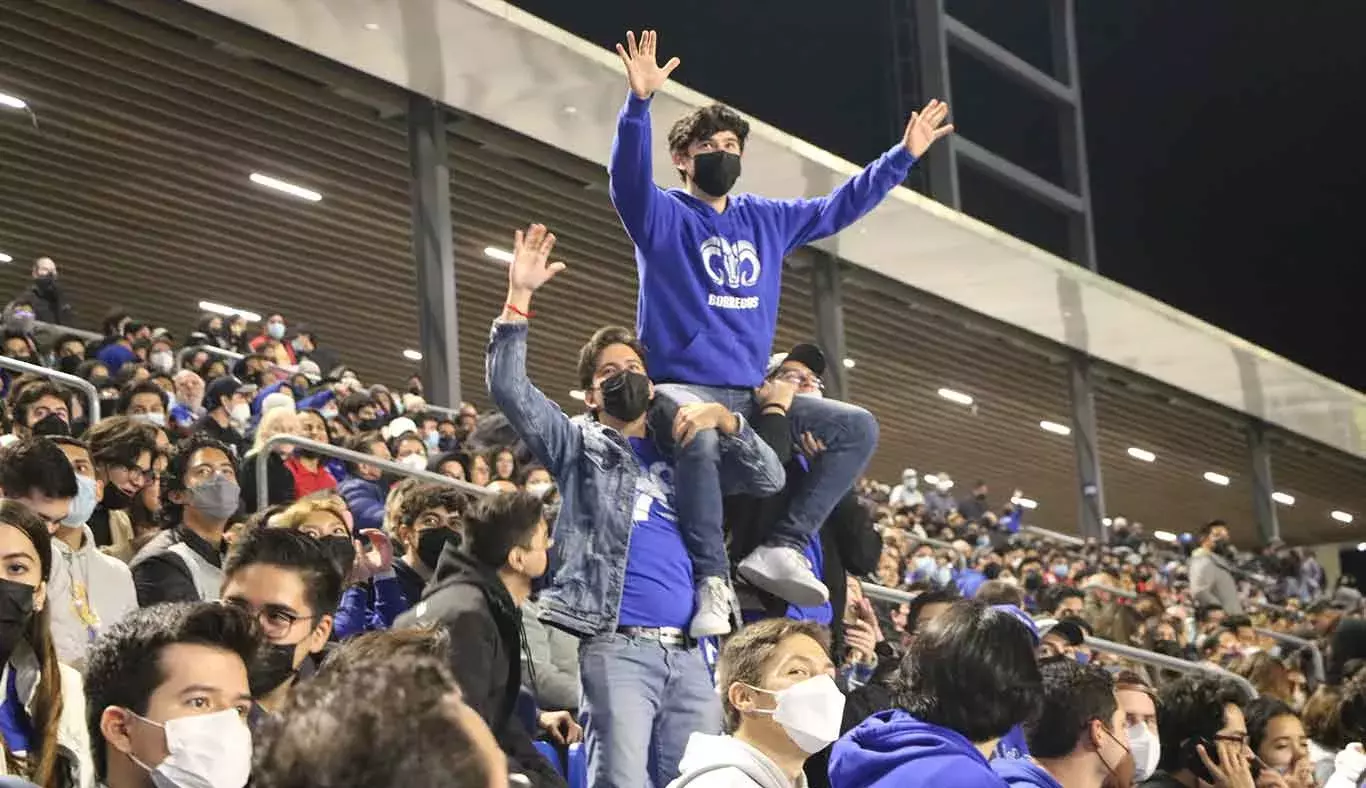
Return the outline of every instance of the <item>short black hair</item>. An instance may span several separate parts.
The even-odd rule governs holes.
[[[160,492],[160,519],[164,527],[173,527],[181,522],[184,505],[171,499],[171,493],[184,492],[187,488],[186,479],[193,454],[204,449],[215,449],[221,451],[233,465],[234,475],[238,473],[239,467],[236,454],[231,447],[205,433],[195,433],[176,444],[168,454],[168,461],[166,469],[161,477]]]
[[[987,604],[992,605],[1003,604],[1023,608],[1026,600],[1025,589],[1001,580],[993,579],[980,584],[974,598]]]
[[[1085,593],[1076,587],[1060,585],[1047,586],[1046,613],[1055,613],[1066,600],[1074,598],[1085,600]]]
[[[338,408],[339,412],[343,417],[350,418],[361,409],[368,406],[378,407],[376,400],[369,393],[357,392],[353,392],[342,399],[338,404]]]
[[[116,407],[116,412],[124,416],[131,405],[133,397],[142,394],[156,394],[162,402],[163,408],[167,407],[168,396],[164,390],[149,378],[139,383],[132,383],[126,386],[121,390]]]
[[[543,517],[544,507],[540,499],[527,493],[519,491],[484,497],[466,514],[466,551],[478,562],[489,569],[498,569],[506,564],[510,551],[515,547],[527,547]]]
[[[918,632],[900,666],[899,705],[920,721],[957,731],[974,744],[1001,737],[1015,726],[1027,721],[1040,704],[1042,695],[1042,683],[1032,634],[1016,616],[974,600],[960,600]]]
[[[236,542],[223,567],[224,584],[235,574],[245,568],[256,565],[267,565],[297,572],[305,585],[308,603],[316,620],[325,615],[335,614],[342,596],[344,581],[342,571],[317,540],[299,531],[288,528],[259,528],[243,534]]]
[[[1250,697],[1241,685],[1229,679],[1207,674],[1187,674],[1165,685],[1159,691],[1157,705],[1157,719],[1161,752],[1159,768],[1170,773],[1201,765],[1186,762],[1191,743],[1201,740],[1211,741],[1224,726],[1226,706],[1233,705],[1242,708],[1248,704]]]
[[[628,346],[640,357],[643,365],[647,366],[645,349],[637,336],[631,329],[620,326],[606,326],[596,331],[580,350],[577,367],[580,387],[585,391],[592,388],[594,375],[598,366],[598,360],[602,352],[611,345],[622,344]]]
[[[1223,612],[1224,608],[1220,604],[1214,603],[1203,605],[1196,607],[1196,618],[1197,622],[1202,623],[1207,621],[1212,613],[1217,612]]]
[[[58,445],[43,437],[34,437],[16,441],[0,449],[0,488],[8,498],[27,497],[35,491],[48,498],[59,499],[74,498],[78,492],[76,475],[68,458]]]
[[[479,752],[455,714],[460,690],[444,660],[425,653],[399,653],[325,670],[294,688],[277,714],[269,715],[256,732],[252,784],[256,788],[310,788],[321,785],[429,786],[433,788],[483,788],[490,780]]]
[[[737,135],[742,151],[745,146],[750,129],[749,123],[735,110],[722,104],[716,103],[699,108],[677,120],[667,134],[670,154],[683,154],[695,142],[709,139],[719,132],[730,131]],[[679,170],[680,177],[686,179],[683,170]]]
[[[130,467],[135,465],[139,457],[145,452],[150,453],[154,459],[158,452],[157,437],[157,428],[149,423],[135,420],[125,416],[110,416],[92,425],[85,434],[93,461],[98,466]]]
[[[1037,715],[1024,728],[1030,754],[1035,757],[1058,758],[1068,755],[1076,748],[1079,736],[1088,728],[1091,720],[1100,720],[1108,731],[1117,707],[1114,680],[1107,671],[1096,665],[1082,665],[1069,657],[1063,656],[1043,661],[1040,666],[1043,683],[1043,699]]]
[[[1214,528],[1221,526],[1227,528],[1227,524],[1224,520],[1216,518],[1204,523],[1200,528],[1199,533],[1199,541],[1203,542],[1210,534]]]
[[[373,448],[375,444],[387,444],[382,434],[377,431],[360,432],[347,438],[343,442],[343,447],[351,451],[374,456],[378,459],[384,459],[375,455]],[[356,470],[358,463],[347,461],[347,467],[353,474]]]
[[[1262,695],[1248,703],[1244,710],[1250,747],[1255,752],[1259,749],[1264,740],[1269,723],[1274,719],[1285,716],[1292,716],[1298,718],[1298,714],[1285,702],[1272,696]]]
[[[906,627],[909,634],[915,634],[919,617],[924,608],[932,604],[951,604],[961,599],[957,591],[951,588],[925,590],[917,595],[908,603],[908,609]]]
[[[42,398],[49,397],[60,399],[66,407],[69,415],[73,407],[73,395],[71,390],[62,385],[47,381],[40,381],[24,387],[11,398],[11,408],[14,420],[27,427],[31,427],[28,418],[28,410]]]
[[[210,602],[162,603],[131,611],[103,633],[90,648],[85,676],[87,724],[98,778],[102,781],[107,773],[107,752],[99,722],[104,710],[110,706],[124,707],[139,715],[146,715],[151,695],[166,680],[159,654],[167,647],[177,644],[191,644],[219,648],[236,654],[249,666],[261,640],[254,619],[239,609]]]

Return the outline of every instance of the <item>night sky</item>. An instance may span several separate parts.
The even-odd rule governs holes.
[[[1366,78],[1366,2],[1339,0],[1291,4],[1261,0],[1078,0],[1078,30],[1088,149],[1100,272],[1359,390],[1366,390],[1366,369],[1356,346],[1365,336],[1356,317],[1366,252],[1364,136],[1366,100],[1360,88]],[[889,0],[841,3],[807,0],[700,0],[671,4],[615,0],[513,0],[518,6],[605,47],[646,26],[660,30],[661,60],[677,54],[683,62],[673,78],[853,161],[866,162],[891,145],[903,124],[893,103]],[[963,56],[951,60],[954,119],[963,135],[1055,182],[1061,179],[1055,115],[1048,105]],[[1046,70],[1050,51],[1046,0],[947,0],[950,13]],[[964,210],[1042,247],[1065,255],[1063,218],[963,168]]]

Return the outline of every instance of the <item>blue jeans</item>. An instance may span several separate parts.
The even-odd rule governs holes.
[[[757,401],[749,390],[678,384],[657,384],[650,418],[656,441],[665,451],[672,450],[675,466],[674,484],[679,525],[697,577],[728,577],[729,567],[724,545],[722,495],[735,493],[744,487],[743,468],[723,455],[714,429],[702,432],[687,446],[675,447],[672,440],[672,424],[679,405],[700,402],[717,402],[748,419],[756,412]],[[796,396],[789,411],[792,441],[797,442],[806,431],[825,444],[826,449],[811,461],[809,471],[796,479],[787,511],[768,536],[767,543],[801,550],[827,519],[841,498],[854,486],[877,447],[878,423],[867,410],[844,402],[808,396]]]
[[[679,763],[691,733],[717,734],[721,727],[720,702],[699,648],[668,647],[657,641],[614,633],[584,640],[580,646],[580,668],[583,697],[582,711],[586,717],[585,741],[589,788],[664,788],[679,775]]]

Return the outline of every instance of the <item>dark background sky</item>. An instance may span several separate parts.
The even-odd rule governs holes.
[[[1322,0],[1289,4],[1267,0],[1078,0],[1078,38],[1100,272],[1362,391],[1366,389],[1357,306],[1366,294],[1358,269],[1366,258],[1366,165],[1361,158],[1366,115],[1365,1]],[[518,6],[605,47],[623,39],[625,29],[658,28],[662,57],[682,57],[676,79],[853,161],[868,161],[888,147],[903,124],[893,103],[889,0],[699,0],[670,4],[617,0],[513,0]],[[1049,106],[964,56],[951,60],[954,119],[963,135],[1056,182],[1060,180],[1056,117]],[[950,13],[1045,70],[1050,56],[1046,0],[946,0]],[[1063,218],[965,170],[962,183],[965,210],[1045,248],[1065,254]]]

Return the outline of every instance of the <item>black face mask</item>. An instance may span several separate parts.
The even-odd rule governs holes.
[[[650,403],[649,379],[646,375],[628,370],[619,373],[602,381],[600,387],[603,411],[614,418],[624,422],[633,422],[645,413]]]
[[[74,375],[84,360],[79,356],[73,355],[61,356],[58,362],[58,369],[63,372]]]
[[[294,676],[297,670],[294,664],[295,654],[298,644],[281,644],[265,643],[259,650],[248,671],[249,689],[253,697],[259,699],[279,687]]]
[[[110,510],[119,511],[128,509],[132,503],[132,496],[125,493],[115,484],[110,482],[105,484],[103,496],[101,501],[105,509]]]
[[[731,189],[741,173],[741,159],[739,155],[724,151],[714,151],[695,155],[693,181],[701,191],[713,197],[724,197]]]
[[[1034,571],[1025,572],[1024,579],[1024,586],[1027,591],[1034,592],[1040,589],[1043,584],[1043,579],[1041,573]]]
[[[354,542],[350,537],[335,535],[325,537],[319,540],[320,545],[328,556],[338,566],[344,578],[350,576],[355,562],[356,552]]]
[[[72,432],[68,422],[55,413],[51,413],[30,426],[30,430],[34,436],[70,436]]]
[[[34,284],[36,292],[46,297],[52,296],[56,291],[56,280],[54,275],[42,275],[34,278]]]
[[[365,419],[357,421],[357,426],[360,431],[365,432],[378,431],[383,427],[385,422],[380,418],[375,418]]]
[[[0,663],[8,661],[18,643],[23,639],[34,614],[34,600],[35,588],[26,584],[0,578]]]
[[[461,543],[461,535],[447,527],[429,528],[418,535],[417,554],[424,566],[434,571],[447,544],[451,544],[458,548]]]

